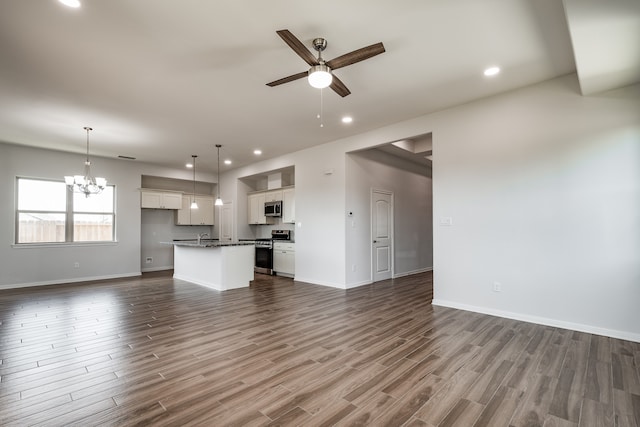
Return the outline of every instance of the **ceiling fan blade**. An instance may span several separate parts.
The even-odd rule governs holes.
[[[336,92],[336,93],[342,97],[344,97],[350,94],[351,92],[337,76],[333,75],[332,78],[332,82],[330,86],[330,88]]]
[[[372,45],[358,49],[349,53],[340,56],[326,62],[326,65],[330,67],[333,70],[341,68],[364,60],[385,52],[385,49],[382,43],[377,43]]]
[[[319,63],[317,59],[304,45],[301,41],[288,30],[286,29],[276,31],[279,36],[308,64],[311,66],[318,65]]]
[[[266,84],[268,86],[272,87],[286,83],[300,79],[308,76],[308,72],[304,70],[304,72],[299,73],[286,77],[280,79]]]

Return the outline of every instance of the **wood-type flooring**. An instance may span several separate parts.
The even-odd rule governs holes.
[[[640,344],[627,341],[527,323],[431,305],[432,275],[425,273],[376,283],[347,291],[257,274],[250,288],[219,292],[178,280],[165,273],[126,279],[0,291],[0,426],[141,426],[255,426],[264,425],[301,426],[638,426],[640,422]]]

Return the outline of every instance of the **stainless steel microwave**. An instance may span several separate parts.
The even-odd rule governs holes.
[[[282,201],[273,201],[271,202],[266,202],[265,204],[264,211],[264,215],[267,217],[281,217],[282,215]]]

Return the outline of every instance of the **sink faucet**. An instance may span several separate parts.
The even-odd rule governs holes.
[[[210,237],[208,233],[200,233],[202,234],[198,234],[197,238],[197,242],[199,246],[201,243],[201,239],[205,237]]]

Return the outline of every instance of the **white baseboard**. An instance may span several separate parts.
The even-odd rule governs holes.
[[[175,267],[173,266],[162,266],[158,267],[153,267],[143,268],[142,267],[141,272],[151,272],[160,271],[171,270]]]
[[[640,334],[630,332],[607,329],[594,326],[535,316],[499,310],[492,309],[484,307],[474,306],[441,299],[433,299],[432,304],[436,306],[440,306],[469,311],[505,318],[543,325],[599,335],[636,342],[640,342]]]
[[[433,271],[433,267],[426,267],[428,268],[424,268],[406,272],[394,274],[393,278],[399,278],[422,273]]]
[[[324,286],[334,288],[341,289],[345,289],[345,286],[340,284],[325,282],[320,282],[308,279],[302,278],[296,275],[293,279],[297,282],[303,282],[309,284]]]
[[[130,273],[126,273],[114,275],[96,276],[77,278],[63,279],[47,281],[35,282],[28,283],[10,284],[0,285],[0,290],[7,289],[14,289],[31,287],[42,286],[56,285],[81,282],[101,280],[123,278],[140,276],[142,272],[134,272]]]
[[[296,281],[300,281],[312,284],[336,288],[341,289],[351,289],[372,284],[373,283],[371,279],[366,280],[358,282],[350,283],[343,285],[333,284],[314,281],[310,280],[306,280],[296,276],[295,279]],[[427,272],[434,270],[431,266],[426,268],[420,269],[402,273],[396,274],[392,277],[394,279]]]
[[[369,285],[373,283],[371,280],[365,280],[367,281],[363,281],[354,283],[347,284],[345,287],[345,289],[351,289],[356,288],[362,286]]]

